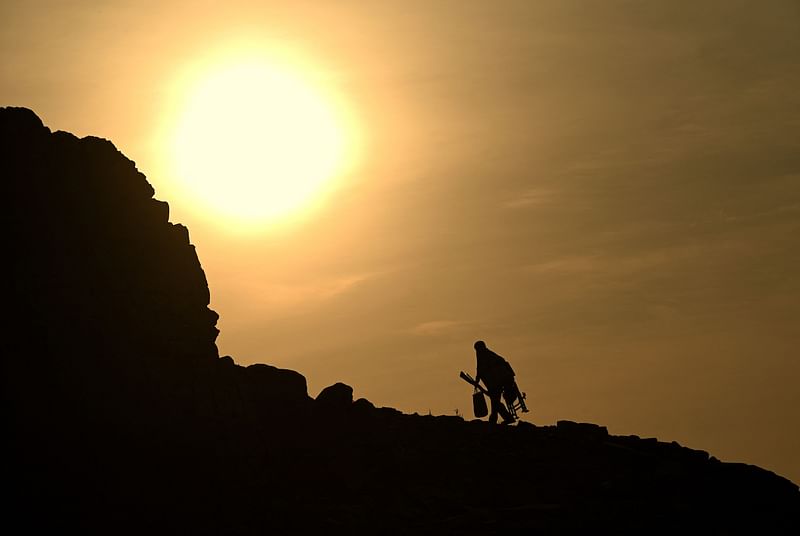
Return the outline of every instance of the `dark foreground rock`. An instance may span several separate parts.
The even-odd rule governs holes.
[[[531,533],[800,533],[800,495],[794,483],[757,467],[720,462],[706,453],[652,439],[612,436],[602,426],[564,421],[543,428],[524,423],[506,428],[449,417],[408,415],[352,397],[351,387],[338,383],[311,400],[302,374],[265,365],[237,366],[231,357],[219,357],[215,346],[217,314],[210,310],[208,285],[186,228],[169,222],[167,204],[153,199],[154,191],[134,165],[106,140],[50,132],[29,109],[0,109],[0,174],[9,197],[3,214],[11,244],[4,262],[10,300],[2,365],[4,526],[9,534],[54,532],[184,534],[257,534],[270,533],[493,534],[515,530]]]

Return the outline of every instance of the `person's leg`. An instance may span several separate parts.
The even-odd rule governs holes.
[[[498,413],[502,418],[504,423],[513,422],[513,418],[510,414],[501,400],[502,394],[502,388],[495,391],[490,391],[489,395],[491,403],[491,412],[489,422],[493,424],[497,423]]]
[[[491,406],[491,411],[489,419],[489,423],[497,424],[498,412],[500,412],[502,416],[502,412],[506,411],[501,401],[501,391],[490,391],[489,395]]]
[[[500,396],[498,394],[497,401],[497,409],[499,413],[503,420],[503,423],[513,422],[513,418],[510,414],[505,406],[500,400]],[[495,414],[495,423],[496,421],[496,412]]]

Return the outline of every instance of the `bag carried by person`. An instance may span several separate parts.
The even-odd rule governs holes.
[[[473,408],[474,414],[476,418],[480,418],[484,417],[488,415],[488,409],[484,394],[483,392],[476,388],[475,389],[473,395]]]

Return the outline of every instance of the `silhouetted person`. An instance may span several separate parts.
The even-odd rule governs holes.
[[[477,370],[475,379],[476,383],[483,380],[491,402],[491,411],[489,419],[490,423],[497,423],[498,413],[503,419],[503,424],[514,422],[513,418],[501,400],[505,390],[510,392],[516,389],[514,378],[515,374],[509,363],[504,358],[487,348],[485,342],[480,340],[473,344],[476,352]]]

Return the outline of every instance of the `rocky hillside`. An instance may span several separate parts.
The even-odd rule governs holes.
[[[169,222],[169,209],[134,165],[107,140],[49,131],[30,109],[2,108],[0,112],[0,174],[9,196],[4,216],[12,247],[5,259],[10,299],[2,371],[2,389],[7,431],[3,445],[5,496],[3,518],[14,534],[73,529],[91,533],[248,534],[324,531],[414,534],[498,533],[510,529],[559,533],[584,531],[613,532],[800,533],[800,494],[795,484],[758,467],[720,462],[706,453],[651,439],[610,436],[602,426],[565,422],[544,428],[525,423],[507,428],[455,418],[409,415],[352,398],[352,389],[339,383],[310,399],[302,374],[265,365],[237,366],[231,357],[219,357],[215,344],[217,314],[210,310],[207,282],[186,228]]]

